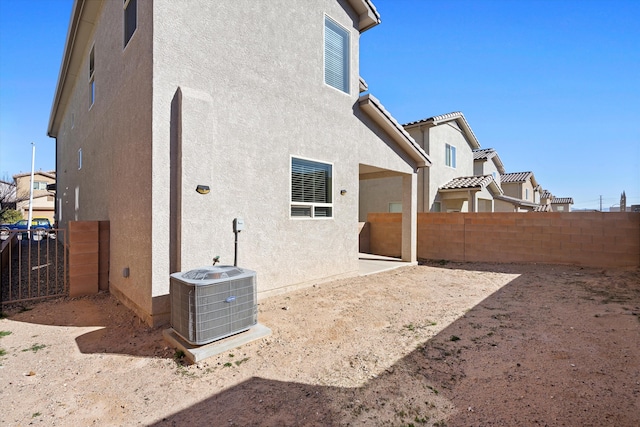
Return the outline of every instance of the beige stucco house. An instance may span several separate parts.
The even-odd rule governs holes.
[[[169,317],[169,274],[210,264],[215,255],[225,264],[234,263],[233,219],[242,218],[246,227],[239,233],[237,265],[257,271],[259,297],[325,280],[357,274],[359,181],[382,175],[399,177],[402,192],[397,197],[403,212],[402,259],[415,262],[418,171],[430,165],[429,156],[369,92],[359,73],[359,35],[381,22],[371,0],[256,1],[216,0],[93,1],[75,0],[48,130],[57,147],[57,219],[63,227],[71,221],[110,221],[109,290],[151,325],[165,323]]]
[[[574,203],[573,198],[569,197],[553,197],[550,202],[551,210],[554,212],[571,212],[571,207]]]
[[[55,212],[55,193],[47,189],[47,186],[56,183],[56,171],[34,171],[33,188],[32,213],[32,218],[48,218],[53,225],[55,220],[54,216]],[[13,176],[16,192],[16,210],[20,211],[24,219],[28,218],[30,198],[31,173],[21,173]]]
[[[409,123],[402,126],[408,133],[430,157],[433,163],[431,167],[418,171],[418,212],[477,212],[492,211],[493,197],[503,193],[490,172],[476,177],[474,173],[474,150],[479,149],[480,145],[468,122],[461,112],[454,112]],[[400,179],[382,176],[378,179],[361,182],[360,189],[361,193],[359,215],[361,221],[366,221],[367,214],[371,212],[400,212]]]
[[[501,175],[500,179],[501,185],[504,195],[496,198],[495,203],[495,212],[519,212],[540,211],[540,194],[541,188],[534,176],[533,172],[528,171],[526,172],[506,173]]]

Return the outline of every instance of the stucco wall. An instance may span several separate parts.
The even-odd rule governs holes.
[[[152,2],[138,2],[138,18],[137,29],[127,46],[123,49],[123,10],[121,2],[107,1],[101,3],[93,28],[87,36],[87,44],[80,46],[81,39],[76,42],[82,50],[77,59],[82,62],[77,75],[68,77],[67,84],[72,94],[62,114],[62,123],[57,134],[57,195],[62,227],[66,227],[69,221],[109,221],[111,233],[111,259],[109,275],[111,291],[122,296],[146,320],[144,313],[152,312],[152,300],[149,290],[151,279],[151,264],[148,249],[151,243],[152,223],[151,125],[152,27]],[[95,45],[95,103],[90,107],[88,60],[91,47]],[[125,279],[121,273],[124,266],[130,267],[130,277]],[[78,149],[82,149],[82,168],[78,169]]]
[[[357,106],[359,69],[358,65],[359,33],[354,27],[355,15],[346,3],[329,1],[293,2],[279,0],[270,2],[205,1],[193,2],[156,1],[154,5],[153,140],[153,212],[152,293],[155,298],[169,293],[169,265],[184,271],[210,263],[213,256],[220,255],[223,264],[234,263],[233,218],[244,218],[246,228],[238,236],[238,265],[258,271],[259,296],[314,282],[357,273],[358,166],[361,161],[403,172],[412,172],[412,167],[396,154],[396,148],[389,138],[386,144],[381,142],[378,127],[364,120]],[[290,219],[290,165],[292,156],[330,163],[333,167],[333,218],[320,220]],[[323,34],[325,14],[349,29],[351,46],[351,91],[347,94],[323,84]],[[197,184],[209,185],[212,191],[205,196],[194,193]],[[175,164],[182,172],[172,178],[169,168]],[[171,212],[171,203],[180,206],[180,214]],[[209,16],[213,19],[199,20],[193,16]]]
[[[536,213],[431,213],[418,215],[418,257],[425,259],[443,259],[457,261],[505,262],[568,264],[599,267],[640,266],[640,213],[623,212],[619,213],[604,212]],[[382,255],[397,256],[399,246],[398,239],[400,218],[398,214],[371,214],[368,219],[371,252]]]
[[[169,273],[209,265],[215,255],[225,264],[234,263],[233,218],[242,217],[246,228],[238,235],[238,265],[258,271],[258,291],[261,296],[332,278],[358,274],[358,179],[360,163],[407,174],[413,173],[415,166],[400,147],[357,107],[359,78],[357,17],[345,1],[293,2],[281,0],[266,2],[225,0],[180,2],[159,0],[152,2],[138,2],[138,27],[127,47],[122,49],[123,4],[109,1],[103,3],[82,58],[84,71],[90,47],[95,39],[96,103],[89,109],[88,78],[78,75],[58,138],[59,168],[64,188],[60,195],[63,220],[109,220],[110,229],[110,289],[150,324],[166,322],[169,314]],[[332,163],[333,218],[320,220],[290,219],[291,156]],[[324,84],[324,21],[326,14],[350,31],[350,92],[346,94]],[[203,195],[194,192],[198,184],[210,186],[210,193]],[[83,168],[77,169],[77,149],[83,149]]]

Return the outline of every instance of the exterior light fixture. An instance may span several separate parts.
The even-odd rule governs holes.
[[[203,185],[197,185],[196,191],[200,194],[207,194],[211,191],[210,190],[209,186]]]

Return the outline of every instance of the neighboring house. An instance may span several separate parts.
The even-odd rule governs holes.
[[[533,172],[527,172],[507,173],[501,175],[500,179],[502,189],[505,195],[496,197],[495,208],[495,212],[514,212],[539,211],[541,189],[537,182]]]
[[[428,155],[370,93],[359,75],[359,34],[381,22],[371,0],[265,1],[238,2],[234,0],[146,1],[101,1],[75,0],[48,129],[49,136],[56,138],[58,179],[57,188],[58,206],[57,219],[63,227],[71,221],[110,221],[109,290],[152,326],[169,320],[169,274],[208,265],[217,254],[226,265],[234,262],[233,218],[244,218],[245,229],[237,236],[237,265],[257,271],[259,297],[325,280],[358,274],[358,227],[359,181],[388,174],[401,178],[402,259],[416,261],[417,172],[431,163]]]
[[[33,183],[32,218],[38,217],[47,218],[53,223],[55,218],[55,195],[47,189],[47,186],[56,183],[56,171],[35,171]],[[30,198],[31,173],[21,173],[13,176],[16,189],[16,209],[21,212],[24,219],[28,218]]]
[[[569,197],[560,198],[554,197],[551,201],[550,205],[553,212],[571,212],[571,207],[574,203],[573,198]]]
[[[487,148],[485,149],[480,148],[473,150],[474,170],[474,176],[491,175],[499,186],[501,183],[501,176],[507,173],[506,172],[505,168],[496,150],[492,148]]]
[[[437,212],[458,211],[462,212],[491,211],[493,195],[502,194],[498,186],[489,184],[489,180],[474,178],[474,149],[481,148],[479,143],[463,114],[458,111],[405,124],[404,128],[409,134],[430,157],[433,162],[430,168],[418,170],[418,212]],[[378,179],[361,182],[360,189],[361,194],[359,215],[360,221],[366,221],[367,214],[371,212],[400,212],[401,183],[399,179],[382,175]]]
[[[15,183],[7,182],[0,179],[0,208],[3,212],[6,209],[16,209],[16,188]]]

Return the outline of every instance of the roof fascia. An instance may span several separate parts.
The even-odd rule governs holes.
[[[377,25],[381,22],[380,16],[372,2],[369,0],[348,0],[349,5],[351,6],[358,15],[358,29],[360,33],[361,33]]]
[[[412,159],[414,159],[418,168],[431,166],[432,162],[426,152],[422,149],[396,120],[386,110],[374,96],[369,93],[360,96],[358,103],[361,109],[377,124],[397,143],[409,154]]]
[[[94,25],[99,12],[102,6],[102,0],[97,1],[81,0],[75,0],[72,11],[56,87],[53,100],[47,132],[47,136],[56,137],[60,121],[60,115],[69,99],[71,88],[66,87],[69,79],[72,82],[73,77],[77,76],[83,60],[81,55],[85,47],[89,42],[89,35],[92,34]]]

